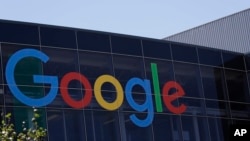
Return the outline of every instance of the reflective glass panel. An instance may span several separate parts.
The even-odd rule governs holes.
[[[1,22],[0,23],[0,41],[2,42],[6,42],[19,43],[28,44],[39,45],[39,38],[38,27],[34,25],[27,24],[23,24],[15,22],[16,23],[11,23],[5,22],[7,23]]]
[[[175,77],[176,81],[182,86],[185,92],[185,96],[188,97],[203,97],[201,86],[201,80],[200,76],[199,67],[196,65],[180,63],[174,63],[174,67]]]
[[[187,62],[191,62],[196,63],[198,62],[198,58],[196,48],[194,47],[189,46],[185,45],[177,44],[171,44],[172,51],[173,57],[174,60]]]
[[[59,110],[47,109],[47,114],[48,130],[48,137],[50,141],[57,141],[55,140],[62,141],[66,141],[65,134],[66,136],[65,131],[65,120],[63,115],[63,111],[61,110]]]
[[[250,70],[250,54],[249,53],[244,56],[246,64],[247,70]]]
[[[67,140],[70,141],[84,141],[86,140],[85,127],[84,119],[83,115],[83,111],[81,110],[65,110],[65,121]]]
[[[201,66],[200,68],[202,80],[203,87],[205,99],[206,98],[210,99],[223,100],[227,99],[226,90],[224,75],[224,74],[223,70],[219,68],[209,67]]]
[[[110,40],[108,35],[103,34],[99,33],[79,31],[77,34],[78,48],[84,50],[100,51],[103,52],[110,52],[111,49],[110,44]]]
[[[233,118],[246,119],[250,119],[250,104],[242,103],[240,103],[230,102],[231,112]]]
[[[182,97],[177,100],[179,100],[179,104],[183,104],[186,105],[187,109],[186,110],[183,114],[192,115],[205,115],[205,107],[204,100],[202,99],[198,99],[184,98]]]
[[[168,43],[159,42],[146,40],[144,40],[142,41],[143,45],[143,50],[145,58],[146,57],[158,58],[165,59],[169,59],[169,61],[172,57],[171,56],[170,48],[170,44]]]
[[[226,69],[225,71],[227,87],[228,89],[229,97],[230,101],[248,102],[250,102],[250,98],[248,86],[246,75],[246,73],[245,72],[229,70]]]
[[[126,54],[132,55],[136,55],[141,56],[142,54],[142,52],[141,43],[139,39],[130,38],[126,37],[112,36],[111,35],[112,51],[113,53]]]
[[[245,70],[245,67],[243,54],[228,52],[222,52],[224,67],[229,68],[237,69],[241,70]]]
[[[79,58],[80,70],[81,74],[85,76],[90,82],[93,87],[94,87],[94,83],[99,76],[104,75],[109,75],[114,76],[112,64],[111,54],[97,53],[81,51],[79,53]],[[109,83],[105,83],[102,87],[102,90],[113,90],[113,88],[111,84],[109,86]]]
[[[89,141],[94,141],[95,139],[95,132],[94,123],[93,116],[93,112],[89,110],[84,110],[85,121],[86,127],[85,126],[86,133],[86,135],[87,141],[91,140]]]
[[[66,48],[76,49],[76,40],[75,31],[73,30],[68,29],[64,28],[64,29],[49,27],[40,27],[41,44],[45,46],[61,47]]]
[[[205,101],[206,105],[206,112],[208,116],[217,117],[230,117],[229,108],[229,106],[227,102],[221,101],[217,101],[207,100]]]
[[[181,118],[182,124],[182,128],[183,140],[186,141],[210,141],[209,131],[208,127],[207,120],[206,118],[202,118],[194,116],[186,117],[188,116],[182,116]]]
[[[199,58],[200,63],[203,64],[215,66],[223,66],[222,64],[221,51],[208,49],[200,48],[198,48],[198,52]]]
[[[124,89],[128,81],[129,80],[134,77],[139,77],[137,78],[143,79],[145,78],[145,74],[143,64],[142,58],[136,57],[123,56],[119,55],[114,55],[113,58],[114,68],[115,72],[115,76],[118,81],[122,84],[122,85]],[[133,88],[134,92],[143,92],[141,93],[145,92],[138,86],[139,87]]]
[[[153,122],[153,126],[154,140],[157,141],[182,141],[181,127],[180,120],[178,116],[169,115],[161,114],[155,114],[154,120]]]
[[[94,137],[96,141],[120,141],[121,139],[119,124],[117,113],[117,112],[100,111],[85,111],[86,119],[87,122],[91,122],[93,126],[87,127],[87,129],[86,129],[88,133],[94,133]],[[93,112],[93,116],[91,116],[91,113]]]
[[[218,118],[208,118],[209,129],[211,138],[211,141],[228,141],[229,139],[229,125],[231,124],[230,120]]]

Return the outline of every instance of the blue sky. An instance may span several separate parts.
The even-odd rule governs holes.
[[[217,19],[246,9],[250,7],[250,0],[39,0],[0,0],[0,19],[30,22],[80,28],[126,34],[160,39],[171,35],[194,27]]]

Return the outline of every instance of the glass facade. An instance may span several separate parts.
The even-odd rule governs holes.
[[[41,112],[40,124],[48,130],[48,141],[132,141],[216,141],[228,140],[229,125],[235,123],[250,123],[250,101],[249,84],[250,80],[249,57],[243,54],[212,49],[159,40],[84,30],[43,25],[0,21],[0,51],[1,57],[0,74],[0,104],[2,112],[12,112],[14,123],[18,124],[31,117],[32,107],[26,105],[15,97],[10,89],[11,84],[6,81],[6,66],[11,57],[18,51],[24,49],[32,49],[40,51],[48,56],[49,60],[45,63],[34,57],[27,57],[20,60],[15,67],[14,76],[17,87],[25,96],[35,99],[44,98],[52,88],[50,84],[34,83],[33,75],[58,76],[57,94],[54,100],[46,106],[37,107]],[[156,100],[158,96],[153,81],[156,77],[152,75],[152,63],[157,65],[160,99],[164,99],[162,90],[166,82],[176,81],[183,89],[185,94],[174,99],[171,104],[177,107],[183,104],[186,106],[186,110],[180,114],[174,114],[162,100],[162,112],[157,110]],[[91,102],[83,108],[74,108],[65,102],[60,90],[65,88],[60,82],[68,72],[76,72],[85,76],[93,88],[90,89],[81,83],[82,78],[77,78],[69,82],[67,90],[72,101],[80,101],[86,97],[88,92],[92,92]],[[113,103],[119,95],[124,93],[124,99],[117,109],[107,110],[100,103],[94,90],[96,80],[103,75],[113,76],[120,82],[123,91],[110,83],[104,83],[99,90],[103,99],[107,103]],[[135,85],[132,90],[132,99],[140,108],[133,107],[125,97],[125,89],[129,80],[134,77],[149,81],[151,90],[149,98],[143,86]],[[148,119],[150,112],[150,107],[144,104],[152,98],[153,116],[152,123],[144,127],[138,127],[130,117],[133,116],[140,120]],[[170,90],[170,93],[175,93],[175,90]]]

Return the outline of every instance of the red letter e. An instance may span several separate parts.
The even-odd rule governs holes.
[[[165,84],[163,88],[163,100],[165,105],[171,112],[176,114],[180,114],[184,112],[185,112],[186,108],[187,108],[186,105],[182,104],[181,105],[177,107],[173,105],[172,104],[171,102],[179,98],[180,97],[181,97],[185,94],[183,89],[177,82],[173,81],[170,81],[166,83]],[[175,89],[176,91],[176,92],[170,95],[169,96],[169,92],[171,89]]]

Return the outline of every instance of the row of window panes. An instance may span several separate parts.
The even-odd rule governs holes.
[[[142,113],[124,112],[92,111],[88,110],[84,111],[80,110],[71,110],[47,109],[45,112],[43,109],[39,109],[40,114],[42,115],[39,119],[39,125],[48,129],[48,137],[49,141],[56,140],[64,141],[68,140],[89,141],[89,140],[104,141],[108,140],[111,141],[130,141],[141,140],[148,141],[175,140],[190,140],[194,141],[198,140],[211,141],[222,141],[228,139],[228,129],[231,123],[240,123],[249,124],[250,121],[244,120],[228,119],[209,117],[183,116],[159,114],[155,114],[154,119],[151,125],[145,128],[142,128],[135,125],[128,117],[132,114],[136,114],[136,116],[143,117],[146,115]],[[5,112],[12,112],[13,120],[16,124],[21,124],[23,120],[27,120],[32,113],[32,109],[20,108],[14,108],[8,107]],[[42,116],[46,113],[47,116]]]
[[[76,36],[75,30],[71,29],[51,27],[47,26],[43,26],[29,25],[10,23],[6,23],[0,22],[0,42],[4,42],[19,43],[37,45],[47,46],[51,46],[76,49],[77,48],[84,50],[89,50],[105,52],[111,52],[110,44],[110,40],[109,36],[111,36],[112,52],[122,54],[126,54],[140,56],[145,55],[143,56],[149,57],[167,59],[171,60],[172,57],[174,60],[197,63],[198,61],[202,64],[217,66],[223,66],[223,61],[225,67],[236,69],[243,70],[245,69],[244,58],[242,54],[233,53],[223,51],[221,56],[221,51],[211,50],[213,49],[198,48],[199,60],[198,57],[196,48],[188,45],[173,43],[167,43],[163,41],[158,40],[142,39],[128,36],[116,35],[110,35],[102,33],[86,31],[77,31],[77,39]],[[143,54],[141,46],[141,40],[142,40]],[[171,52],[170,45],[172,49],[172,54]]]
[[[182,114],[187,115],[205,115],[215,117],[230,117],[230,110],[232,117],[246,119],[250,118],[250,104],[244,103],[240,103],[221,101],[208,100],[200,99],[195,99],[183,97],[170,103],[177,107],[183,104],[187,107],[186,111]],[[0,105],[4,105],[22,106],[26,106],[20,102],[11,95],[7,94],[3,97],[1,94],[1,101]],[[72,108],[63,99],[61,95],[57,95],[56,98],[46,107],[55,108]],[[99,105],[97,101],[94,96],[89,104],[83,109],[102,109],[100,103]],[[133,95],[134,100],[136,104],[140,105],[144,103],[150,99],[145,99],[145,95],[144,95],[138,94],[140,95]],[[134,111],[135,109],[128,104],[126,100],[122,100],[124,101],[119,109],[123,111]],[[113,91],[112,96],[110,96],[110,92],[106,93],[103,93],[103,98],[108,102],[113,102],[116,97],[115,93]],[[167,105],[162,101],[163,114],[164,113],[172,113]],[[71,95],[71,98],[77,101],[83,98],[84,97],[80,94],[76,95]],[[153,105],[150,106],[155,107],[156,107],[155,102],[154,95],[151,100],[152,100]],[[37,96],[37,93],[35,96],[37,99],[43,95]],[[79,94],[81,91],[78,90]]]

